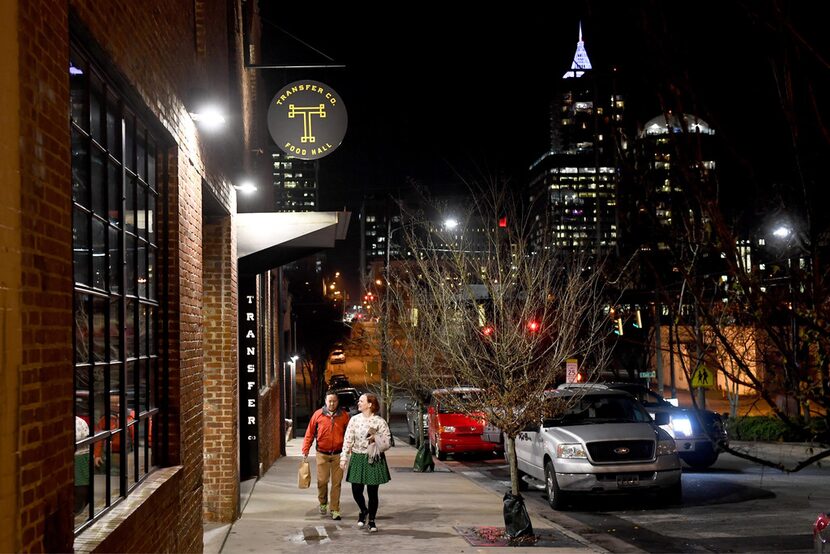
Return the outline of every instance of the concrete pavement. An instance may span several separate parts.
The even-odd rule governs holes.
[[[259,481],[244,483],[242,516],[231,525],[205,525],[205,553],[291,552],[304,551],[349,553],[376,550],[395,553],[458,552],[515,553],[538,550],[539,546],[555,549],[558,554],[608,551],[555,524],[530,512],[535,532],[544,539],[537,547],[492,547],[472,546],[457,529],[485,526],[503,527],[502,497],[460,474],[451,472],[437,459],[435,472],[422,474],[411,472],[416,450],[398,438],[387,454],[392,481],[380,487],[380,504],[377,521],[379,532],[373,535],[356,527],[358,511],[351,494],[350,485],[344,481],[341,499],[342,521],[336,521],[318,514],[313,458],[311,488],[302,490],[297,488],[297,472],[301,456],[301,438],[289,440],[286,457],[279,459]]]

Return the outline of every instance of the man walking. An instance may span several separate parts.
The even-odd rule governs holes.
[[[316,462],[319,508],[320,514],[325,515],[329,509],[333,520],[340,520],[340,496],[343,471],[340,467],[340,456],[343,446],[345,430],[350,418],[347,412],[338,408],[339,400],[337,394],[333,392],[327,392],[325,399],[325,405],[312,414],[305,436],[302,448],[303,460],[307,461],[308,456],[312,442],[316,439]],[[331,487],[330,496],[328,489],[329,480],[331,480]]]

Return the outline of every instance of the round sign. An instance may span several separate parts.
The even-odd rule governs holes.
[[[340,96],[329,86],[320,82],[309,80],[302,80],[286,85],[273,97],[268,110],[268,129],[277,146],[288,155],[305,160],[319,159],[333,152],[341,143],[345,135],[348,120],[346,108]]]

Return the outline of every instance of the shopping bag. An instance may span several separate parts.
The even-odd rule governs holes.
[[[435,465],[431,454],[429,444],[425,440],[417,452],[413,467],[413,472],[433,472]]]
[[[310,469],[308,461],[302,461],[299,468],[298,477],[298,487],[301,489],[309,488],[311,481]]]

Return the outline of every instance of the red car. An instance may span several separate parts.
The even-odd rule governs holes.
[[[448,454],[479,452],[494,453],[500,457],[503,453],[503,444],[486,440],[484,435],[487,424],[483,414],[466,415],[458,412],[458,405],[464,401],[464,396],[482,394],[481,389],[466,387],[455,387],[446,389],[439,389],[432,391],[431,400],[428,410],[428,432],[431,449],[439,460],[445,460]]]

